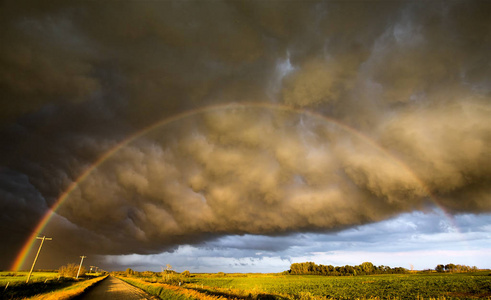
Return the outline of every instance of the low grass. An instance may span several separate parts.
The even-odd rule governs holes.
[[[148,293],[161,299],[168,300],[197,300],[195,299],[204,300],[216,300],[229,299],[217,296],[212,296],[177,286],[167,284],[159,283],[153,283],[145,281],[140,279],[123,277],[117,277],[120,279],[130,284],[143,290]]]

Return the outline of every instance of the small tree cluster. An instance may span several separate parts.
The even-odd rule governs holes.
[[[318,265],[313,262],[307,262],[303,263],[293,263],[291,266],[289,271],[286,271],[290,274],[299,275],[317,275],[340,276],[370,275],[373,274],[403,274],[408,272],[408,270],[404,268],[400,267],[392,268],[388,266],[375,266],[370,262],[365,262],[360,265],[352,266],[348,265],[344,266],[339,266],[335,267],[331,265]]]
[[[79,269],[79,265],[72,263],[61,267],[60,268],[58,271],[59,275],[63,277],[71,277],[75,278],[77,275]],[[82,266],[80,270],[80,275],[83,275],[87,272],[84,266]]]
[[[451,263],[449,264],[445,264],[447,265],[440,264],[435,267],[436,272],[448,272],[455,273],[470,272],[474,272],[479,270],[476,266],[469,267],[471,266],[461,265],[456,265]]]

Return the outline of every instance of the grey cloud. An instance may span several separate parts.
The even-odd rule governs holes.
[[[415,251],[415,256],[423,245],[423,251],[441,253],[443,249],[452,250],[463,248],[470,250],[479,245],[487,249],[489,234],[489,230],[484,227],[489,223],[490,215],[457,215],[451,220],[439,210],[429,213],[415,212],[401,215],[392,219],[373,224],[364,225],[334,233],[323,234],[307,233],[276,237],[245,235],[241,236],[226,236],[202,245],[190,246],[182,246],[172,252],[166,252],[154,255],[137,255],[111,256],[106,258],[106,263],[110,263],[122,269],[133,266],[138,266],[142,270],[160,270],[160,265],[169,263],[178,270],[187,269],[198,272],[204,272],[216,269],[227,272],[258,272],[257,268],[237,267],[242,263],[252,260],[260,259],[262,267],[274,272],[280,272],[286,270],[293,261],[320,259],[319,255],[326,255],[330,258],[322,263],[340,265],[358,263],[368,259],[369,253],[374,252],[380,252],[389,257],[393,266],[401,266],[401,263],[393,265],[395,259],[401,252],[408,253]],[[466,226],[474,223],[471,219],[484,226],[480,228]],[[421,263],[426,268],[434,267],[432,263]],[[350,257],[353,262],[345,262],[346,257]],[[236,267],[226,267],[227,262]],[[265,249],[265,245],[272,245],[273,247]],[[465,237],[459,232],[466,232]],[[351,255],[351,251],[358,252]],[[381,264],[388,264],[382,260]]]
[[[220,249],[227,248],[233,249],[233,251],[250,251],[255,253],[260,252],[275,252],[284,251],[293,246],[297,246],[301,244],[298,240],[292,238],[292,236],[278,236],[274,237],[266,236],[242,235],[244,236],[226,236],[213,241],[204,243],[207,247]]]

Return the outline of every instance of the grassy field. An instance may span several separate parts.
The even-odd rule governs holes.
[[[27,278],[29,272],[0,272],[0,287],[5,287],[8,283],[13,284],[21,282],[25,282]],[[58,277],[58,271],[54,272],[33,272],[30,279],[30,282],[39,282],[44,281]]]
[[[102,279],[102,277],[86,280],[85,279],[77,280],[70,278],[58,278],[58,272],[33,272],[33,273],[28,284],[26,281],[28,272],[0,272],[0,299],[31,299],[30,297],[35,297],[33,299],[67,299],[82,292],[85,289],[92,284]]]
[[[132,285],[141,289],[150,294],[158,297],[165,300],[190,300],[199,299],[198,292],[193,293],[189,290],[170,285],[158,283],[152,283],[143,281],[139,279],[132,278],[118,277],[124,281]]]
[[[188,278],[179,277],[182,282],[181,288],[195,291],[202,295],[224,299],[316,299],[320,300],[325,299],[491,299],[491,277],[488,272],[462,273],[427,273],[396,275],[343,276],[337,277],[332,276],[259,274],[228,274],[221,276],[214,274],[195,274]],[[145,279],[149,282],[161,282],[165,280],[154,277]],[[201,299],[195,295],[194,299]]]
[[[310,275],[304,276],[297,276],[287,275],[283,276],[273,275],[250,275],[243,277],[226,276],[222,277],[216,277],[203,275],[194,277],[188,286],[192,287],[193,283],[198,288],[211,287],[210,293],[216,290],[222,292],[229,290],[244,295],[241,291],[257,293],[261,292],[295,299],[321,297],[339,299],[374,298],[387,299],[416,299],[421,298],[425,299],[443,297],[447,299],[462,299],[491,298],[491,277],[488,272],[483,273],[439,274],[380,275],[331,277]]]

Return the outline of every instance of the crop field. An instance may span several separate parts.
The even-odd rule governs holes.
[[[197,289],[201,286],[224,291],[229,290],[250,291],[255,293],[260,292],[296,299],[322,297],[340,299],[372,298],[389,299],[412,299],[425,298],[466,299],[487,298],[491,299],[491,277],[487,271],[477,273],[441,274],[423,274],[352,276],[339,276],[341,277],[308,275],[302,276],[282,275],[254,275],[240,276],[228,275],[221,277],[216,277],[204,275],[197,275],[191,279],[190,285],[194,284]]]
[[[178,284],[181,289],[193,290],[205,296],[216,299],[299,299],[303,300],[316,299],[320,300],[327,299],[454,299],[491,299],[491,277],[489,271],[484,272],[462,273],[430,273],[351,276],[288,275],[270,274],[194,274],[188,278],[177,276],[169,281],[159,277],[138,277],[146,281],[151,285],[162,283]]]

